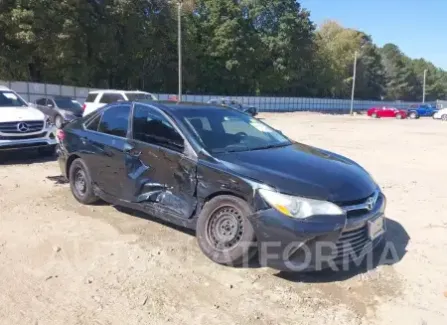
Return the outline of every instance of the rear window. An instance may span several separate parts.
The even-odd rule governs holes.
[[[126,93],[126,95],[129,101],[147,100],[157,100],[151,94],[143,93]]]
[[[103,93],[103,94],[100,100],[100,103],[106,104],[110,104],[116,102],[125,100],[124,99],[124,98],[121,94],[113,93]]]
[[[73,113],[79,113],[82,111],[82,107],[80,103],[73,99],[68,97],[55,97],[54,100],[58,108],[69,111]]]
[[[93,103],[95,100],[98,94],[88,94],[87,99],[84,101],[87,102]]]

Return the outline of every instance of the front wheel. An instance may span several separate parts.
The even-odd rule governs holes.
[[[63,119],[59,114],[57,117],[56,115],[55,122],[55,126],[59,129],[61,129],[63,126]]]
[[[447,121],[447,114],[445,114],[441,116],[441,120],[443,121]]]
[[[401,119],[404,117],[400,114],[397,114],[396,117],[397,119]]]
[[[375,113],[373,113],[372,116],[374,118],[379,118],[379,116]]]
[[[87,204],[92,204],[98,201],[98,197],[94,193],[93,188],[93,184],[90,175],[89,170],[85,163],[82,159],[78,158],[71,164],[69,172],[69,178],[71,190],[74,196],[80,203]]]
[[[206,203],[199,216],[197,221],[196,234],[199,246],[204,254],[213,261],[219,264],[237,266],[250,261],[256,253],[255,233],[251,224],[247,217],[252,214],[252,210],[246,202],[239,198],[227,195],[223,195],[214,198]]]
[[[413,119],[417,119],[418,117],[417,113],[415,112],[411,112],[409,115],[410,118]]]

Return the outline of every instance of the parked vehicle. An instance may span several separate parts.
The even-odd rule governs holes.
[[[65,124],[77,118],[82,117],[83,113],[82,105],[77,101],[71,97],[61,96],[47,96],[49,97],[39,98],[35,102],[36,107],[48,116],[49,116],[57,128],[61,128]]]
[[[141,101],[148,100],[155,101],[157,100],[156,96],[148,92],[136,91],[109,90],[90,91],[83,106],[83,116],[87,115],[104,106],[111,103],[121,101]]]
[[[195,229],[198,243],[204,254],[216,263],[237,265],[249,260],[258,247],[261,260],[265,255],[265,245],[270,246],[264,265],[286,270],[316,269],[323,258],[343,264],[352,259],[356,260],[368,253],[382,240],[385,229],[384,216],[386,200],[379,187],[368,173],[354,161],[334,153],[292,141],[266,124],[234,109],[201,104],[158,102],[146,103],[126,102],[109,105],[88,116],[68,124],[58,134],[60,141],[59,162],[63,175],[68,178],[73,195],[80,203],[91,204],[100,198],[115,205],[129,207],[184,227]],[[303,259],[306,254],[314,251],[321,243],[332,244],[330,252],[317,252],[311,256],[311,263]],[[302,250],[302,243],[306,243],[309,250]]]
[[[443,108],[436,112],[433,116],[434,119],[441,119],[442,121],[446,121],[447,123],[447,108]]]
[[[235,100],[227,98],[221,98],[219,99],[212,99],[208,101],[208,104],[218,105],[231,107],[240,111],[248,114],[254,117],[258,114],[258,110],[255,106],[245,105]]]
[[[57,142],[55,135],[54,130],[49,118],[45,116],[42,112],[33,107],[15,92],[3,86],[0,86],[0,151],[10,150],[31,149],[37,149],[43,154],[49,154],[53,153]]]
[[[399,109],[395,108],[385,107],[373,107],[367,111],[367,115],[374,118],[391,117],[393,117],[399,119],[403,119],[407,118],[407,112],[404,110]]]
[[[421,117],[432,117],[438,110],[437,108],[431,105],[427,104],[422,104],[418,105],[411,105],[408,109],[407,116],[412,119],[417,119]]]

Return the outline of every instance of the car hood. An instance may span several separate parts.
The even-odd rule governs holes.
[[[12,122],[19,121],[44,120],[45,116],[42,112],[35,108],[22,106],[24,107],[0,107],[0,122]]]
[[[368,173],[354,161],[334,153],[299,143],[295,143],[289,146],[262,150],[219,154],[215,156],[227,168],[240,175],[274,187],[279,191],[288,194],[336,202],[344,202],[353,201],[365,198],[372,194],[376,189],[377,185]]]

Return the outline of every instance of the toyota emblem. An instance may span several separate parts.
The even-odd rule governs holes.
[[[23,133],[29,131],[29,126],[25,123],[22,122],[17,124],[17,129],[18,131]]]
[[[366,208],[369,212],[370,211],[374,208],[375,202],[374,198],[370,197],[372,198],[369,198],[366,202]]]

